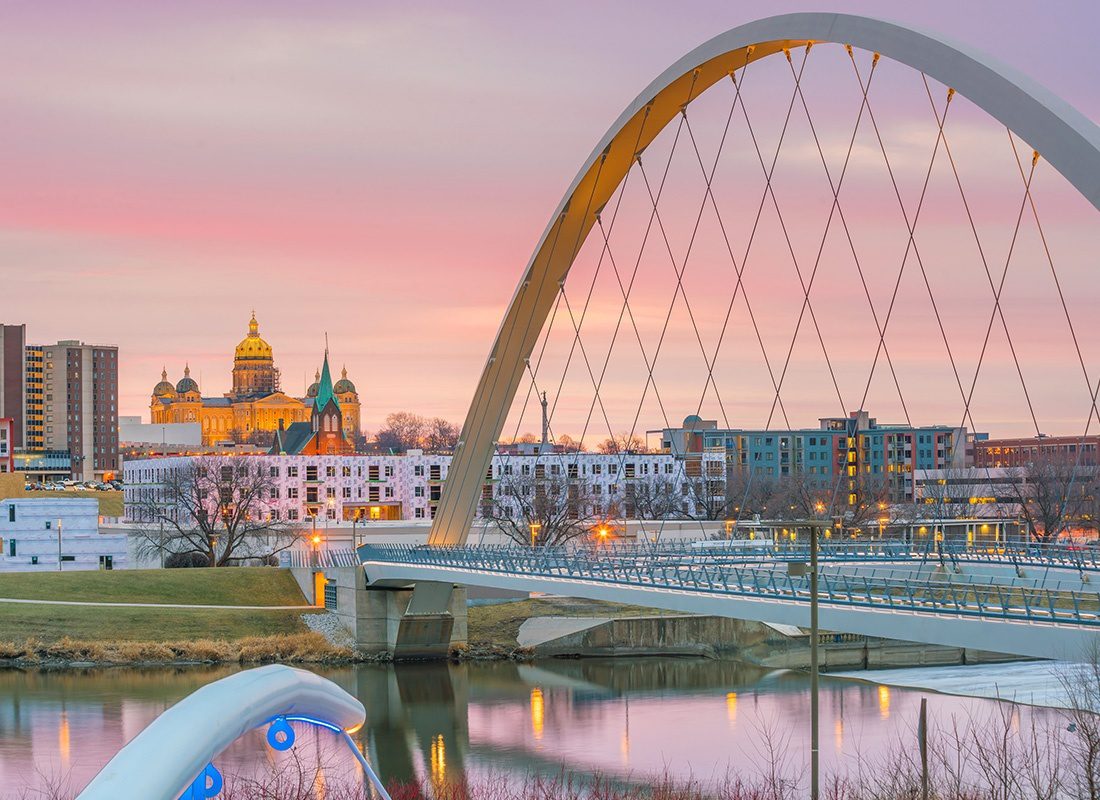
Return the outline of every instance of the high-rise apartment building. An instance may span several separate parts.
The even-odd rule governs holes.
[[[0,417],[12,418],[14,430],[14,447],[24,447],[25,411],[25,370],[24,366],[25,326],[0,324]]]
[[[44,434],[43,450],[68,450],[71,455],[73,477],[82,480],[101,479],[114,476],[119,468],[118,441],[118,347],[87,345],[75,340],[65,340],[40,348],[42,363],[41,384]]]
[[[114,475],[119,469],[118,426],[118,352],[116,347],[88,345],[76,340],[64,340],[52,345],[27,345],[24,325],[0,325],[0,417],[12,417],[14,448],[21,454],[70,461],[72,477],[81,480],[92,480]]]
[[[23,449],[27,451],[41,451],[45,449],[45,412],[43,382],[43,360],[42,347],[37,345],[28,345],[25,349],[24,361],[25,389],[24,406],[25,412]]]

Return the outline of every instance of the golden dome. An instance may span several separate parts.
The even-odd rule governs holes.
[[[153,388],[153,397],[170,397],[176,394],[176,390],[172,383],[167,380],[167,373],[166,369],[162,369],[161,381]]]
[[[236,346],[234,360],[273,360],[273,352],[271,347],[265,340],[260,337],[258,330],[258,323],[253,312],[248,326],[249,330],[248,335]]]

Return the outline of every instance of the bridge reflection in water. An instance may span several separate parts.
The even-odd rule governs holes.
[[[471,775],[559,775],[563,765],[587,775],[599,772],[624,783],[643,782],[648,774],[666,769],[678,777],[710,778],[733,772],[754,775],[766,757],[768,737],[786,742],[793,752],[802,752],[809,721],[808,682],[803,673],[768,671],[735,662],[694,659],[590,659],[518,663],[377,665],[329,675],[372,708],[366,725],[356,736],[385,779],[466,782]],[[834,768],[906,743],[912,734],[921,692],[849,680],[825,678],[822,684],[822,725],[833,734],[823,747],[823,765]],[[941,718],[981,716],[992,709],[994,701],[937,695],[930,700],[932,712]],[[1023,715],[1053,713],[1043,709],[1023,709]]]
[[[666,767],[673,776],[705,778],[731,770],[754,775],[763,759],[765,731],[785,738],[792,753],[804,752],[801,737],[808,728],[808,685],[804,674],[769,672],[737,663],[689,659],[598,659],[512,663],[368,665],[321,671],[365,703],[368,723],[354,736],[386,780],[460,783],[484,775],[559,774],[563,765],[583,775],[600,772],[625,783]],[[67,773],[70,787],[78,790],[119,748],[164,709],[200,686],[232,672],[229,668],[0,672],[0,691],[11,700],[0,709],[0,780],[8,789],[41,788],[48,779]],[[921,692],[825,677],[822,692],[823,765],[828,769],[910,740]],[[254,774],[279,764],[258,733],[240,739],[215,762],[227,774]],[[934,719],[946,723],[951,714],[981,717],[992,711],[993,701],[932,694],[929,706]],[[346,753],[335,749],[325,775],[329,786],[356,772]],[[313,765],[319,739],[303,732],[299,752],[307,765]],[[934,680],[938,669],[912,671],[919,679]],[[1035,665],[1034,683],[1049,683],[1049,676]],[[1055,712],[1023,708],[1024,717]],[[999,668],[1025,672],[1033,667],[1023,664]]]

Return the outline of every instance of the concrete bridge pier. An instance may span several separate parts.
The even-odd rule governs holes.
[[[354,638],[356,650],[368,654],[389,653],[395,660],[446,659],[453,648],[466,645],[467,639],[467,594],[465,588],[451,583],[428,581],[391,586],[367,585],[363,569],[350,567],[304,567],[291,569],[306,598],[335,614]]]

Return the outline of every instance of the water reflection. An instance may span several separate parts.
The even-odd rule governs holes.
[[[805,758],[809,735],[808,680],[799,673],[768,671],[730,662],[681,659],[638,659],[516,663],[368,665],[322,672],[362,700],[368,711],[368,721],[352,738],[385,779],[462,784],[471,773],[558,773],[562,765],[586,773],[600,772],[631,781],[655,770],[699,778],[737,772],[750,777],[760,772],[770,747],[782,742],[797,765]],[[74,670],[47,672],[0,671],[0,782],[8,788],[42,786],[46,776],[67,775],[73,790],[83,786],[107,759],[161,711],[199,687],[234,671],[230,668]],[[911,746],[921,692],[847,680],[822,678],[821,707],[823,740],[822,760],[826,770],[854,766],[857,757],[873,757],[891,747]],[[304,732],[294,750],[300,761],[314,766],[315,795],[323,796],[326,786],[358,774],[353,760],[314,732]],[[261,732],[243,737],[217,760],[226,774],[279,770],[287,761],[265,745]],[[930,695],[929,714],[946,723],[951,715],[985,715],[997,705],[992,700]],[[1015,730],[1023,717],[1045,711],[1015,707],[1008,709]]]

